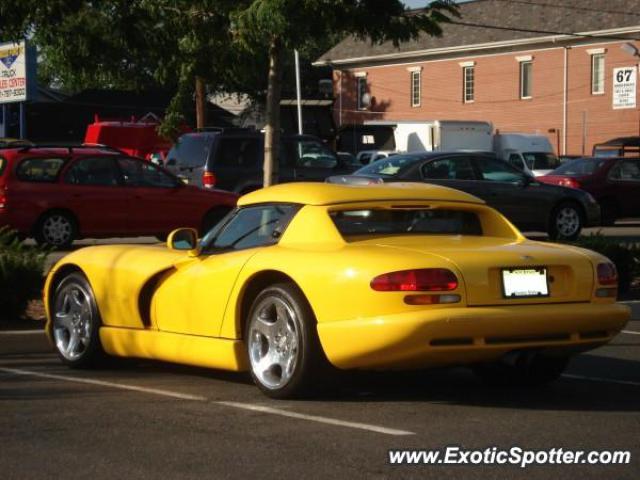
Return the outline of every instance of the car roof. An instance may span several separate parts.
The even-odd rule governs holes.
[[[293,203],[307,205],[329,205],[347,203],[378,201],[427,200],[450,201],[483,204],[482,200],[474,196],[461,191],[437,185],[419,183],[403,182],[362,186],[358,185],[343,185],[324,183],[297,182],[276,185],[249,193],[241,197],[238,202],[238,206],[244,206],[265,203]]]
[[[12,157],[26,157],[48,155],[70,157],[93,156],[98,155],[103,156],[108,155],[129,156],[128,154],[106,146],[73,146],[69,147],[65,146],[39,146],[21,145],[19,146],[12,146],[2,149],[3,156]]]

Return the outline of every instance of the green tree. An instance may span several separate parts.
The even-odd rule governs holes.
[[[457,8],[454,2],[446,0],[432,2],[422,11],[409,13],[401,0],[254,0],[245,8],[239,7],[232,14],[232,27],[236,41],[251,51],[268,51],[268,82],[266,100],[265,150],[264,161],[264,186],[278,182],[278,148],[280,132],[280,103],[284,52],[303,47],[310,43],[316,43],[329,34],[351,34],[374,43],[392,41],[395,45],[416,38],[423,33],[436,36],[441,34],[440,23],[448,21],[451,15],[458,15]]]

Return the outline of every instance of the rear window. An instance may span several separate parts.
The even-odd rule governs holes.
[[[29,158],[22,161],[18,166],[16,173],[17,178],[22,181],[31,182],[40,182],[38,183],[54,182],[57,178],[61,168],[65,162],[65,159],[57,158]]]
[[[387,176],[391,177],[398,174],[401,169],[420,160],[418,157],[410,156],[397,155],[395,156],[381,159],[373,162],[357,171],[356,174],[369,174]]]
[[[601,168],[607,161],[605,158],[586,158],[584,159],[576,159],[563,164],[551,173],[553,174],[566,175],[590,175]]]
[[[479,218],[474,212],[458,210],[443,209],[361,209],[330,212],[330,215],[339,232],[344,236],[363,235],[396,235],[409,234],[432,235],[474,235],[479,236],[483,233]]]
[[[209,154],[211,136],[205,134],[197,133],[184,135],[179,138],[176,143],[171,149],[167,155],[168,163],[174,162],[179,165],[191,167],[200,167],[204,165]]]

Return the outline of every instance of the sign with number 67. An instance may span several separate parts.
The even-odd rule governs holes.
[[[636,102],[637,78],[638,77],[637,68],[636,66],[630,67],[615,68],[613,71],[613,109],[636,108]]]

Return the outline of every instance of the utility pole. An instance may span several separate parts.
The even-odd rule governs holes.
[[[303,133],[302,111],[301,104],[301,86],[300,75],[299,56],[298,49],[294,50],[295,63],[296,85],[297,106],[298,128],[298,132],[301,136]]]
[[[206,95],[204,79],[200,76],[196,76],[195,81],[195,90],[196,112],[196,125],[197,129],[204,129],[206,125]]]

